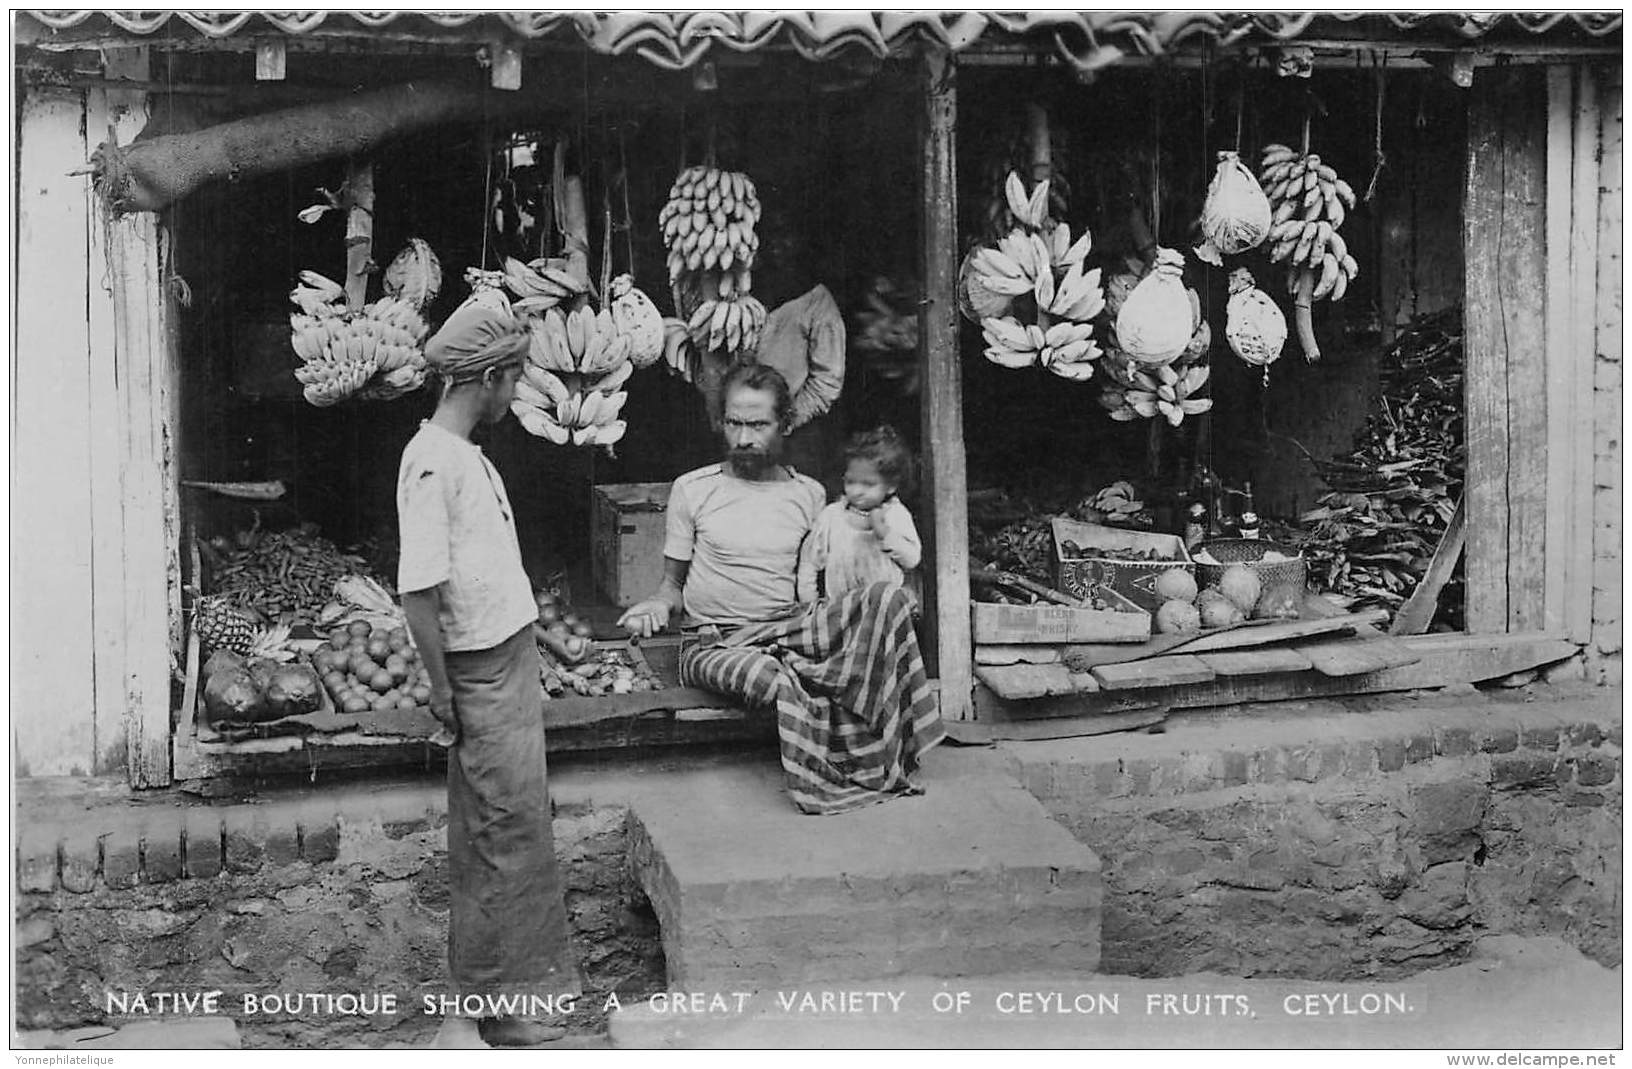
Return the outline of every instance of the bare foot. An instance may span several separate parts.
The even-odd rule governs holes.
[[[467,1017],[449,1016],[444,1018],[435,1036],[429,1045],[430,1049],[485,1049],[490,1046],[482,1037],[477,1020]]]
[[[482,1018],[481,1023],[481,1035],[491,1046],[530,1047],[557,1040],[565,1036],[567,1031],[564,1027],[550,1025],[538,1020],[514,1017]]]

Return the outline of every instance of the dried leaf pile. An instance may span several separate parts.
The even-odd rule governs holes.
[[[1148,529],[1151,517],[1131,484],[1119,481],[1077,501],[1065,491],[1016,498],[1003,491],[977,491],[969,496],[969,540],[971,557],[1050,587],[1054,580],[1054,545],[1050,518],[1061,515],[1087,523]]]
[[[1313,510],[1301,517],[1302,527],[1265,532],[1300,546],[1309,560],[1311,584],[1350,600],[1352,608],[1397,610],[1416,588],[1437,549],[1462,494],[1465,472],[1463,315],[1460,306],[1418,318],[1381,354],[1381,397],[1349,455],[1314,461],[1318,473],[1331,489]],[[1437,623],[1458,631],[1463,625],[1461,567],[1441,594]]]

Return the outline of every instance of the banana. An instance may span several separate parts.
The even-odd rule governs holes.
[[[717,302],[712,300],[705,300],[699,304],[687,322],[687,330],[694,340],[699,338],[700,333],[705,332]]]
[[[552,411],[571,393],[563,380],[553,372],[537,366],[529,362],[524,367],[522,380],[517,385],[524,381],[548,401],[548,406]]]
[[[1306,218],[1314,218],[1318,211],[1318,207],[1321,203],[1321,195],[1318,180],[1311,183],[1306,183],[1305,190],[1301,197],[1302,207]]]
[[[1046,266],[1038,273],[1033,290],[1033,294],[1036,305],[1039,309],[1047,309],[1052,303],[1054,297],[1055,287],[1052,269]]]
[[[1277,204],[1271,220],[1272,228],[1281,226],[1290,223],[1302,222],[1294,218],[1298,205],[1292,200],[1280,200]]]
[[[1301,232],[1291,258],[1294,264],[1305,264],[1319,230],[1311,223],[1306,223]]]
[[[1017,222],[1023,222],[1026,218],[1029,202],[1022,183],[1018,173],[1011,171],[1006,179],[1004,190],[1009,210]]]
[[[318,291],[325,302],[334,302],[344,299],[345,295],[344,287],[323,275],[307,270],[303,270],[299,272],[299,280],[309,287]]]
[[[982,277],[982,282],[989,283],[998,279],[1009,279],[1023,281],[1029,286],[1031,276],[1015,258],[1000,248],[982,247],[975,254],[973,265]]]
[[[1341,274],[1340,262],[1329,252],[1322,257],[1320,264],[1320,277],[1312,295],[1314,299],[1322,299],[1332,292],[1337,279]]]
[[[581,396],[573,425],[577,427],[587,427],[592,426],[597,422],[596,414],[605,395],[597,391],[590,391]]]
[[[1331,222],[1334,228],[1341,226],[1346,219],[1346,210],[1335,189],[1335,184],[1325,184],[1322,193],[1324,200],[1324,211],[1326,216]]]
[[[1334,178],[1334,186],[1339,196],[1350,210],[1354,209],[1356,199],[1352,188],[1347,182],[1340,178]]]
[[[1345,276],[1351,280],[1358,276],[1359,272],[1357,263],[1352,256],[1345,253],[1340,259]]]
[[[1290,160],[1297,156],[1296,151],[1285,145],[1277,143],[1272,143],[1265,146],[1262,153],[1262,164],[1267,165]]]
[[[633,372],[633,364],[629,361],[625,360],[609,373],[594,382],[589,388],[596,390],[609,393],[617,390],[626,382]]]
[[[1330,245],[1330,250],[1336,258],[1342,261],[1348,257],[1348,253],[1346,242],[1340,234],[1336,233],[1334,226],[1334,231],[1331,236]]]
[[[601,395],[603,399],[597,410],[595,423],[602,426],[614,421],[620,413],[628,397],[627,392],[620,391],[611,394]]]
[[[724,328],[729,309],[732,307],[731,302],[715,302],[714,310],[710,318],[708,327],[710,343],[709,348],[712,350],[720,348],[723,337]]]

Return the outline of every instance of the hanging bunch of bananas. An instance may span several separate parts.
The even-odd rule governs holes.
[[[1092,320],[1104,310],[1104,298],[1099,269],[1083,270],[1091,245],[1091,234],[1086,230],[1073,242],[1068,224],[1050,219],[1050,181],[1042,180],[1028,196],[1017,173],[1010,172],[1004,192],[1017,226],[994,244],[975,248],[966,261],[967,275],[959,288],[1007,303],[993,303],[985,299],[960,305],[971,319],[980,311],[1003,311],[978,318],[987,345],[985,357],[1009,369],[1039,365],[1068,380],[1084,381],[1093,375],[1094,361],[1102,354],[1093,339]]]
[[[346,309],[344,287],[313,271],[300,272],[301,283],[290,295],[299,310],[291,315],[291,344],[303,364],[294,371],[308,402],[323,408],[355,394],[365,399],[391,400],[419,388],[426,375],[426,364],[420,346],[429,328],[412,302],[389,295],[355,312]]]
[[[434,300],[442,285],[442,271],[440,261],[429,244],[418,237],[412,237],[382,274],[382,283],[387,295],[402,299],[421,312]]]
[[[620,331],[609,309],[597,313],[586,304],[570,312],[557,306],[527,320],[531,344],[511,409],[525,430],[556,444],[612,446],[624,436],[628,425],[619,416],[628,394],[623,388],[633,370],[630,334]]]
[[[982,168],[982,187],[990,191],[984,206],[988,236],[995,240],[1022,224],[1007,194],[1008,176],[1011,172],[1024,173],[1030,168],[1046,162],[1050,177],[1047,210],[1054,218],[1064,218],[1071,191],[1069,180],[1061,165],[1071,156],[1067,142],[1069,132],[1057,124],[1048,131],[1048,152],[1039,160],[1032,144],[1034,132],[1030,130],[1018,132],[1011,138],[1006,154],[988,156]]]
[[[1169,365],[1132,372],[1124,383],[1108,389],[1100,396],[1100,402],[1109,412],[1111,419],[1118,421],[1164,417],[1174,427],[1180,426],[1185,416],[1203,413],[1211,409],[1213,400],[1196,396],[1206,384],[1210,376],[1210,365],[1194,364],[1187,368],[1179,368]]]
[[[514,297],[511,311],[519,318],[537,316],[559,306],[572,304],[588,293],[589,285],[568,268],[567,258],[538,258],[526,264],[507,256],[504,260],[503,285]]]
[[[1314,153],[1300,154],[1286,145],[1270,144],[1264,150],[1259,179],[1274,209],[1266,245],[1272,262],[1288,265],[1288,290],[1294,297],[1298,335],[1307,360],[1314,363],[1321,356],[1314,334],[1310,307],[1314,299],[1341,300],[1359,268],[1338,231],[1356,202],[1353,189]]]
[[[755,229],[762,211],[753,182],[747,174],[694,165],[677,175],[658,220],[668,252],[667,265],[678,316],[685,321],[690,342],[707,351],[722,351],[734,358],[755,350],[768,314],[762,303],[751,296],[751,267],[760,244]]]

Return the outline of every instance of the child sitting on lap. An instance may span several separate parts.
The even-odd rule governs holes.
[[[891,426],[853,435],[847,446],[843,498],[828,505],[818,516],[802,556],[799,588],[801,597],[808,601],[823,595],[830,597],[883,580],[905,587],[916,597],[916,570],[922,555],[921,541],[910,513],[897,495],[910,482],[913,464],[910,449]]]

